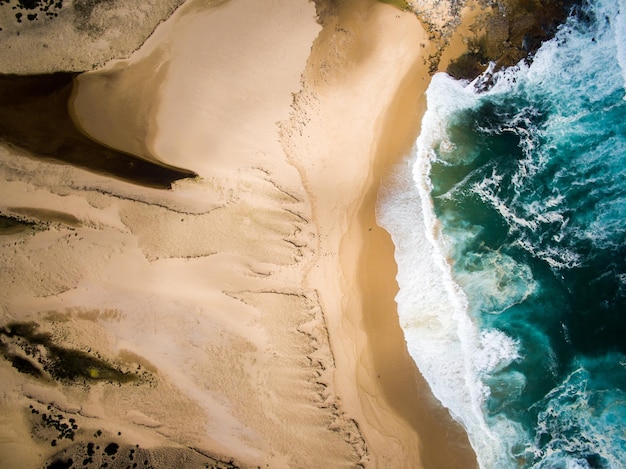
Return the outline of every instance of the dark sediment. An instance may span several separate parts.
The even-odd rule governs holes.
[[[43,467],[47,469],[80,467],[87,468],[130,468],[156,469],[182,467],[189,469],[236,469],[240,467],[232,460],[225,460],[205,454],[193,448],[177,447],[167,447],[143,448],[138,445],[131,445],[120,442],[106,442],[101,446],[100,438],[104,438],[101,431],[95,441],[78,442],[59,452],[44,463]],[[115,451],[110,450],[115,447]]]
[[[158,188],[169,188],[173,182],[179,179],[197,176],[192,171],[165,165],[157,164],[135,156],[106,147],[91,139],[77,129],[73,122],[68,109],[68,104],[72,91],[75,73],[55,73],[57,74],[29,76],[0,75],[0,140],[27,151],[34,157],[54,160],[74,165],[97,173],[104,174],[133,183]]]

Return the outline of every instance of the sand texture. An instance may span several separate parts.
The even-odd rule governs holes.
[[[73,71],[80,72],[102,65],[111,59],[129,55],[143,44],[159,23],[169,17],[184,0],[4,0],[0,6],[0,69],[3,73],[36,74]],[[207,4],[220,2],[220,0],[205,0]]]
[[[431,24],[390,4],[361,0],[310,3],[304,0],[194,0],[148,3],[94,2],[89,21],[101,21],[102,35],[76,27],[76,9],[66,0],[58,18],[49,18],[0,46],[0,165],[0,469],[52,467],[257,468],[472,468],[477,464],[465,434],[435,399],[407,353],[393,298],[397,291],[392,242],[375,221],[376,192],[386,170],[409,150],[417,134],[431,72],[458,20],[454,12]],[[64,33],[80,46],[47,55],[34,49]],[[121,18],[137,26],[127,38]],[[461,51],[464,43],[457,37],[452,44]],[[2,21],[12,18],[2,6]]]

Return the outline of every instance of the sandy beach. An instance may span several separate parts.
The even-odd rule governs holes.
[[[395,310],[396,274],[391,237],[375,223],[376,194],[387,169],[409,151],[419,130],[432,63],[442,46],[412,12],[371,0],[331,2],[230,0],[226,1],[187,0],[158,26],[140,48],[89,71],[58,81],[16,82],[15,89],[31,93],[25,100],[5,92],[0,117],[0,351],[0,468],[71,467],[107,467],[326,468],[470,468],[478,465],[465,433],[436,400],[408,354]],[[457,35],[443,60],[461,53],[465,43]],[[141,174],[157,170],[149,181],[135,174],[142,164]],[[37,132],[29,126],[36,114],[42,116]]]

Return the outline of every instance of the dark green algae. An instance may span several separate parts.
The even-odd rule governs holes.
[[[56,343],[51,334],[39,332],[39,325],[34,322],[11,322],[0,329],[0,353],[18,372],[32,376],[36,378],[46,380],[50,379],[66,383],[80,383],[100,381],[107,381],[119,383],[126,383],[135,381],[139,379],[138,375],[123,371],[102,359],[80,350],[65,347]]]

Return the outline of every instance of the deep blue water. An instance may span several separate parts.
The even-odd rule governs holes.
[[[458,82],[443,74],[435,75],[427,94],[428,108],[413,156],[390,175],[379,197],[378,220],[393,236],[399,270],[398,312],[410,352],[437,397],[466,428],[482,468],[626,468],[626,4],[621,0],[595,0],[575,11],[553,40],[544,44],[531,63],[496,74],[496,85],[480,94],[472,83]]]

